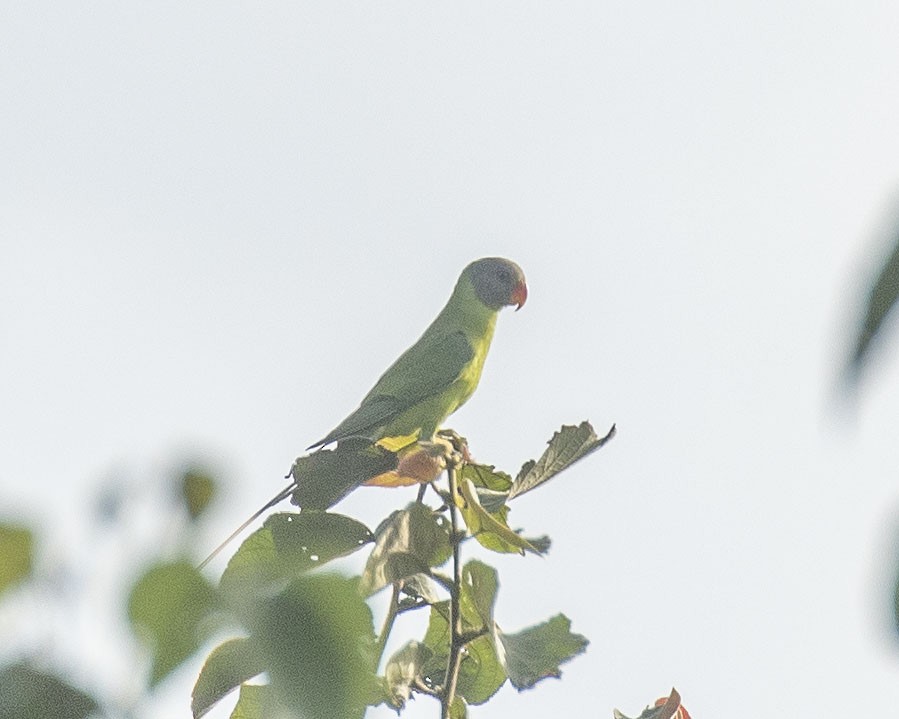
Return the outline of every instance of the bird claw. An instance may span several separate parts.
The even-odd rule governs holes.
[[[457,467],[470,459],[465,439],[452,430],[439,430],[431,441],[419,441],[418,446],[442,464],[443,468],[447,466]]]
[[[449,429],[441,429],[436,434],[437,440],[441,440],[451,447],[450,455],[457,466],[463,463],[470,462],[472,458],[469,452],[467,439],[458,434],[455,430]]]

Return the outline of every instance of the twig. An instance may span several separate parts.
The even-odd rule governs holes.
[[[458,512],[454,499],[457,493],[456,463],[448,462],[447,471],[451,502],[448,502],[451,526],[451,537],[453,556],[453,579],[450,594],[450,618],[451,640],[446,676],[440,696],[441,702],[441,719],[448,719],[455,696],[462,656],[463,643],[462,638],[462,621],[460,604],[461,586],[461,557],[458,527]]]
[[[378,640],[376,647],[376,653],[375,672],[380,665],[386,645],[388,637],[391,631],[398,612],[398,607],[400,592],[400,582],[394,582],[392,588],[392,593],[386,616]]]

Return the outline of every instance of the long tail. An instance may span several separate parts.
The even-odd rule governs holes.
[[[220,544],[198,565],[197,569],[201,570],[223,549],[238,535],[260,516],[269,509],[282,501],[293,493],[297,486],[295,481],[282,490],[251,516],[235,530]]]

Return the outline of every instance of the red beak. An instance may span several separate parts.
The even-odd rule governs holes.
[[[510,304],[516,304],[516,311],[520,309],[526,302],[528,294],[527,285],[522,281],[517,285],[513,291]]]

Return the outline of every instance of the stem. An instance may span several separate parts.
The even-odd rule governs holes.
[[[392,587],[392,593],[388,609],[376,647],[376,653],[375,672],[380,665],[386,645],[388,637],[391,631],[398,612],[398,607],[400,591],[400,582],[395,582]]]
[[[456,465],[448,462],[447,472],[451,500],[448,504],[451,525],[453,558],[453,581],[450,596],[450,617],[451,641],[446,676],[441,694],[441,719],[449,719],[451,707],[454,701],[464,645],[462,638],[462,620],[460,608],[461,582],[461,570],[460,543],[458,529],[458,516],[455,501],[457,491]]]

